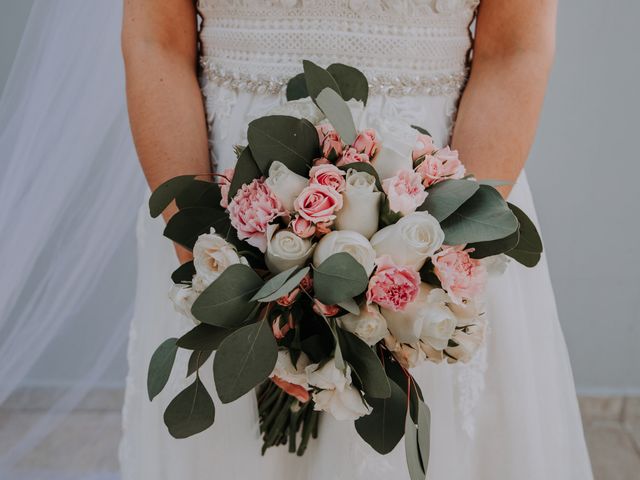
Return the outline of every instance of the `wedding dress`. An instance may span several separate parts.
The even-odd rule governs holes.
[[[212,159],[218,169],[232,167],[235,161],[233,146],[245,142],[246,124],[283,101],[282,87],[288,79],[301,71],[301,59],[309,59],[323,66],[339,61],[362,69],[371,81],[371,96],[365,115],[371,118],[387,116],[427,128],[440,145],[447,145],[460,93],[464,85],[472,39],[470,28],[479,0],[200,0],[202,67],[202,86],[209,121]],[[533,270],[511,262],[503,276],[491,281],[487,314],[490,326],[486,349],[469,365],[424,365],[414,370],[432,412],[432,446],[428,477],[434,480],[587,480],[592,478],[566,348],[558,320],[545,260]],[[154,349],[166,338],[180,336],[194,325],[174,312],[167,295],[177,261],[170,242],[162,236],[163,220],[152,220],[143,205],[138,223],[139,273],[136,315],[131,328],[121,461],[124,480],[203,479],[243,480],[247,479],[372,480],[407,477],[402,441],[390,455],[380,456],[359,438],[351,422],[338,422],[324,414],[318,440],[313,440],[302,459],[288,453],[285,448],[272,448],[261,458],[255,396],[250,393],[231,405],[220,404],[210,375],[201,375],[216,403],[216,420],[212,428],[187,440],[173,440],[163,424],[164,407],[186,385],[186,358],[179,357],[166,390],[150,404],[146,391],[147,366]],[[531,195],[523,173],[510,198],[535,219]]]

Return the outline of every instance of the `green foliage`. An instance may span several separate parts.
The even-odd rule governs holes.
[[[338,328],[337,331],[341,349],[344,360],[353,368],[362,385],[362,389],[368,397],[379,398],[388,398],[391,394],[391,388],[384,368],[380,360],[374,350],[357,336],[345,330]]]
[[[330,89],[341,95],[341,91],[334,77],[326,70],[312,62],[304,59],[303,66],[308,95],[315,101],[320,93],[326,88]]]
[[[353,144],[357,136],[356,128],[350,108],[341,96],[334,90],[327,87],[321,91],[315,99],[318,106],[322,111],[345,143],[349,144]]]
[[[335,80],[339,87],[342,98],[346,101],[353,99],[361,101],[366,105],[368,99],[369,89],[368,81],[365,75],[359,70],[353,67],[337,63],[329,66],[327,70]]]
[[[202,367],[203,364],[210,358],[214,351],[208,350],[197,350],[192,352],[189,358],[187,372],[186,376],[189,377]]]
[[[277,344],[267,320],[264,320],[241,328],[227,337],[220,345],[215,357],[213,370],[217,393],[223,403],[229,403],[239,398],[264,381],[272,372],[276,362],[278,349]]]
[[[229,267],[197,298],[192,307],[192,312],[195,317],[202,322],[210,325],[227,328],[235,328],[249,319],[257,304],[252,298],[262,286],[263,282],[259,275],[250,267],[240,264],[236,264]]]
[[[292,267],[292,268],[276,275],[267,282],[264,285],[254,296],[251,300],[256,300],[260,302],[271,302],[276,300],[283,296],[288,294],[296,288],[302,280],[310,271],[310,267],[306,267],[294,273],[298,267]]]
[[[251,150],[246,146],[242,151],[237,160],[234,173],[229,190],[229,201],[235,196],[242,185],[249,184],[255,179],[261,177],[262,173],[253,157]]]
[[[420,211],[426,211],[433,216],[440,222],[444,221],[458,209],[478,191],[479,187],[478,183],[470,180],[449,179],[435,184],[427,189],[428,195],[424,203],[417,209]]]
[[[286,95],[287,101],[292,101],[301,99],[305,98],[309,96],[305,77],[304,73],[302,73],[297,75],[290,79],[287,85],[286,91]]]
[[[523,265],[531,268],[537,265],[540,260],[543,249],[542,241],[535,225],[525,213],[515,205],[509,203],[508,206],[517,218],[519,223],[519,232],[520,234],[518,244],[512,249],[506,252],[506,254]]]
[[[179,211],[171,217],[165,228],[164,233],[166,237],[190,250],[192,249],[198,237],[205,233],[209,233],[210,229],[214,228],[216,232],[226,232],[230,224],[229,218],[222,208],[189,207]]]
[[[366,290],[368,283],[368,277],[363,267],[348,253],[342,252],[333,255],[328,258],[319,266],[314,270],[314,290],[316,298],[325,304],[332,305],[340,303],[346,300],[351,299],[362,293]]]
[[[164,413],[164,421],[170,433],[174,438],[179,439],[190,437],[207,429],[214,423],[215,415],[215,407],[213,401],[201,380],[197,377],[194,382],[175,397],[170,403]]]
[[[426,129],[422,127],[415,125],[411,125],[411,127],[420,133],[432,137],[431,133]]]
[[[195,177],[194,175],[185,175],[172,178],[159,186],[151,195],[149,201],[150,214],[154,218],[160,215],[167,207],[186,187],[190,185]]]
[[[171,276],[172,281],[176,284],[180,284],[191,283],[196,272],[193,261],[190,261],[183,264],[174,271]]]
[[[171,373],[177,352],[176,338],[170,338],[163,342],[155,351],[151,358],[147,378],[147,388],[149,399],[152,400],[163,390],[167,383]]]
[[[177,340],[177,346],[184,349],[194,351],[198,350],[202,351],[207,350],[213,351],[217,349],[222,341],[233,331],[231,330],[202,323],[198,325]]]
[[[405,450],[406,458],[411,480],[424,480],[426,477],[428,466],[430,446],[430,430],[431,416],[429,408],[423,402],[419,402],[418,411],[418,420],[416,424],[410,415],[406,415],[405,428]]]
[[[194,179],[176,196],[176,203],[179,209],[183,209],[191,207],[220,208],[221,195],[220,186],[216,183]]]
[[[469,255],[473,258],[480,259],[508,252],[516,247],[519,242],[520,235],[518,229],[514,233],[502,239],[485,242],[481,242],[468,244],[468,248],[472,248],[475,250]]]

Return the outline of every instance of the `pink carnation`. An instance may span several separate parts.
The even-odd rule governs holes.
[[[268,224],[276,218],[285,215],[286,212],[279,199],[275,196],[262,179],[256,179],[249,184],[243,186],[229,204],[228,208],[232,226],[236,229],[239,239],[244,240],[264,252],[266,251],[267,241],[266,233]]]
[[[465,173],[465,169],[459,158],[457,151],[447,147],[438,151],[431,155],[427,155],[422,163],[415,170],[423,177],[423,184],[427,187],[446,179],[459,179],[464,177]]]
[[[428,195],[422,183],[422,179],[421,175],[411,170],[401,170],[396,176],[383,180],[383,189],[388,197],[391,210],[406,215],[415,211],[425,200]]]
[[[461,246],[455,247],[446,247],[440,252],[436,254],[431,258],[434,266],[434,271],[442,285],[454,302],[460,303],[465,299],[473,299],[483,291],[487,278],[487,273],[485,267],[479,260],[471,258],[469,254],[473,249],[465,249]]]
[[[428,155],[432,155],[436,150],[431,136],[424,134],[419,134],[417,137],[416,144],[412,153],[412,157],[414,161],[420,158]]]
[[[221,193],[221,197],[220,206],[225,209],[228,207],[229,199],[228,197],[231,183],[234,175],[235,169],[233,168],[228,168],[223,171],[221,177],[217,177],[220,188]]]
[[[421,281],[420,276],[415,270],[409,267],[395,265],[388,255],[383,255],[376,260],[377,268],[375,274],[371,277],[366,295],[368,303],[375,303],[385,308],[395,311],[403,311],[409,303],[415,301],[419,293],[419,289]]]
[[[334,160],[341,156],[343,151],[343,144],[341,139],[336,130],[328,125],[321,125],[316,127],[318,133],[319,139],[323,154],[323,157]]]
[[[300,216],[298,216],[291,222],[290,226],[293,232],[299,237],[304,239],[309,238],[315,235],[316,231],[316,225],[312,222]]]
[[[343,205],[343,200],[341,194],[329,187],[322,185],[308,185],[299,195],[294,202],[294,208],[299,214],[303,218],[315,224],[323,223],[332,221],[336,218],[335,212],[341,209]]]
[[[358,152],[366,155],[370,158],[374,158],[380,148],[380,144],[377,140],[376,132],[372,129],[368,129],[361,132],[351,146]]]
[[[355,148],[351,147],[345,151],[340,159],[336,164],[339,167],[353,163],[370,163],[370,159],[369,156],[363,153],[359,153]]]
[[[329,164],[327,165],[320,165],[312,167],[309,173],[310,179],[310,184],[324,185],[337,191],[338,192],[342,192],[346,186],[345,175],[347,173],[333,165]]]

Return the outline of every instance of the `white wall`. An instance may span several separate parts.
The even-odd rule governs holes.
[[[640,264],[635,247],[640,236],[638,198],[640,175],[640,163],[636,141],[640,139],[640,96],[638,92],[640,65],[636,24],[640,15],[640,2],[629,0],[606,2],[599,0],[561,0],[560,7],[557,60],[537,141],[527,168],[531,185],[535,195],[563,327],[571,356],[578,388],[584,392],[640,392]],[[0,89],[4,83],[31,0],[0,0]],[[47,373],[67,371],[65,348],[48,356]],[[125,365],[123,359],[111,369],[108,381],[122,381]],[[85,339],[92,336],[85,328],[82,334]]]

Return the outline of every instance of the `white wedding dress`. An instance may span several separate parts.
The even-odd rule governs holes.
[[[427,128],[442,146],[448,141],[459,96],[466,77],[472,38],[470,30],[478,0],[200,0],[203,91],[210,123],[212,159],[219,169],[231,167],[235,160],[233,146],[244,142],[247,123],[283,101],[282,87],[287,79],[300,72],[302,58],[325,66],[336,61],[361,68],[371,81],[371,98],[365,115],[398,117],[404,121]],[[429,480],[588,480],[592,478],[567,352],[557,315],[545,260],[533,270],[511,263],[503,276],[491,281],[487,314],[490,326],[486,349],[469,365],[426,365],[414,370],[432,412],[432,446]],[[261,457],[255,397],[250,393],[231,405],[224,405],[217,399],[207,365],[202,376],[217,405],[214,427],[187,440],[173,440],[163,423],[163,410],[175,394],[187,386],[185,356],[179,356],[167,389],[150,404],[146,391],[146,373],[151,354],[165,338],[180,336],[194,325],[174,312],[167,295],[177,261],[170,242],[162,236],[162,219],[151,220],[146,206],[141,209],[139,223],[139,271],[137,309],[131,330],[129,352],[130,372],[127,383],[121,456],[123,480],[175,480],[330,479],[373,480],[408,478],[402,442],[390,455],[380,456],[361,440],[350,422],[340,423],[324,415],[319,436],[300,459],[279,447]],[[511,200],[535,218],[533,203],[524,173],[513,190]]]

